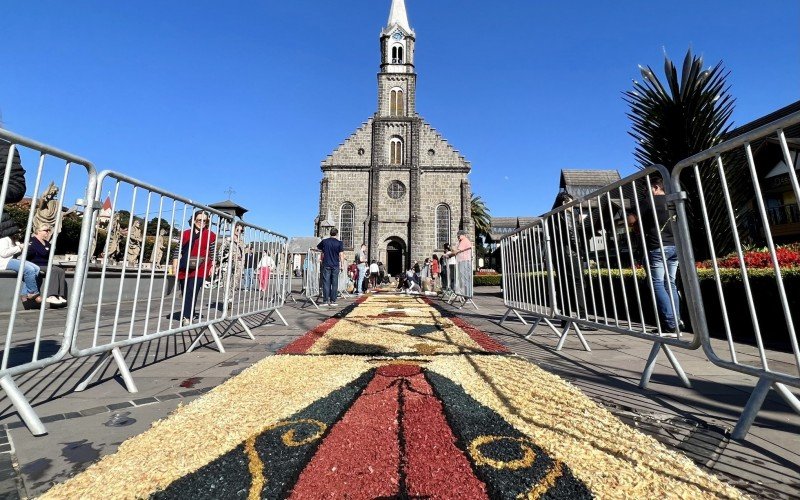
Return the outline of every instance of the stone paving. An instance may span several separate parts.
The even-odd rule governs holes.
[[[497,288],[479,288],[476,300],[480,310],[464,308],[457,313],[517,353],[571,382],[626,422],[693,459],[698,464],[757,498],[790,498],[800,496],[800,419],[776,394],[770,394],[746,441],[738,443],[729,439],[727,431],[733,427],[754,383],[752,378],[719,369],[704,359],[700,351],[676,352],[694,384],[693,390],[681,387],[664,359],[660,361],[648,390],[638,389],[637,382],[650,347],[645,341],[603,332],[586,333],[593,352],[584,352],[576,339],[570,338],[561,352],[554,351],[555,339],[541,326],[530,341],[523,338],[527,327],[517,322],[497,324],[504,310]],[[114,452],[122,441],[147,429],[152,421],[163,418],[181,404],[185,404],[300,336],[334,313],[333,309],[302,308],[290,302],[283,310],[290,327],[273,323],[254,329],[255,342],[240,334],[225,339],[226,354],[215,352],[212,344],[188,354],[189,335],[156,341],[130,349],[125,353],[140,391],[129,395],[109,367],[83,394],[71,391],[91,366],[92,360],[69,360],[39,372],[17,377],[17,382],[47,426],[49,435],[34,438],[20,422],[4,395],[0,403],[0,495],[10,498],[35,496],[79,472],[100,457]]]

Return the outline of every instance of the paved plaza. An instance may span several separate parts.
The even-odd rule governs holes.
[[[561,351],[554,351],[556,340],[545,326],[539,326],[531,339],[523,338],[528,326],[512,321],[497,325],[505,310],[498,287],[478,287],[475,301],[479,309],[443,306],[522,357],[569,382],[622,421],[692,459],[697,465],[756,498],[788,498],[800,496],[800,418],[775,393],[771,393],[744,443],[728,438],[756,380],[715,367],[698,351],[676,351],[693,384],[693,389],[683,388],[666,360],[661,358],[648,390],[640,390],[637,384],[650,348],[649,342],[603,331],[585,333],[593,352],[585,352],[576,338],[570,337]],[[9,498],[36,496],[82,471],[102,457],[114,453],[123,441],[148,429],[154,421],[165,418],[178,407],[187,404],[312,330],[351,302],[345,299],[337,309],[304,307],[290,300],[282,310],[290,327],[271,321],[253,330],[257,340],[252,341],[234,325],[224,342],[226,353],[214,351],[210,338],[203,348],[186,353],[192,339],[189,335],[170,337],[131,348],[125,354],[140,393],[128,394],[110,366],[84,393],[72,391],[90,369],[95,359],[68,360],[50,368],[18,377],[16,381],[46,425],[50,434],[34,438],[20,422],[6,398],[2,402],[0,449],[1,494]],[[773,363],[791,362],[790,354],[770,353]],[[264,318],[253,318],[253,327]],[[232,400],[229,407],[235,408],[238,401]]]

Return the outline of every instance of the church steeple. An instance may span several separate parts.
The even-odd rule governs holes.
[[[402,28],[408,33],[413,33],[408,22],[407,14],[404,0],[392,0],[392,2],[387,27],[391,27],[397,25]]]
[[[404,0],[392,0],[387,26],[381,31],[381,71],[387,73],[414,73],[414,54],[415,34],[409,23]]]

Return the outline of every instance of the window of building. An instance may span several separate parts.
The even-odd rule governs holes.
[[[445,244],[449,243],[450,237],[450,208],[445,204],[441,204],[436,207],[436,249],[443,249]]]
[[[354,213],[355,211],[353,203],[346,202],[342,204],[340,211],[340,237],[344,247],[347,250],[352,250],[354,246]]]
[[[392,64],[403,64],[403,47],[400,45],[396,45],[392,47]]]
[[[393,88],[390,93],[390,116],[404,116],[404,107],[403,90],[399,88]]]
[[[403,140],[397,137],[393,137],[390,142],[390,164],[396,165],[400,165],[404,163],[403,144]]]
[[[388,191],[388,196],[392,199],[399,199],[403,197],[405,193],[406,189],[404,184],[398,180],[394,180],[389,184]]]

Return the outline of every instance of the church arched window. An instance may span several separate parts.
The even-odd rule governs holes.
[[[404,116],[404,97],[402,88],[393,88],[390,93],[390,116]]]
[[[392,48],[392,64],[403,64],[403,47],[400,45],[394,45]]]
[[[436,249],[443,249],[445,244],[449,243],[450,235],[450,209],[448,205],[444,204],[441,204],[436,207]]]
[[[352,250],[354,246],[354,218],[355,212],[354,205],[348,201],[342,204],[340,211],[340,237],[344,247],[347,250]]]
[[[404,159],[403,150],[403,141],[398,137],[393,137],[390,142],[390,164],[399,165],[403,164]]]

